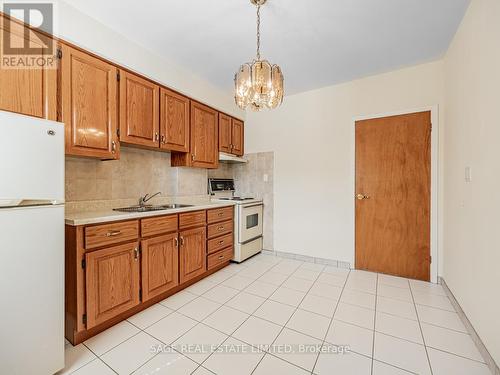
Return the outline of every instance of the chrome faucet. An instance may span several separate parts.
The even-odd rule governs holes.
[[[142,197],[140,197],[139,202],[139,206],[141,207],[145,206],[146,203],[150,200],[158,195],[163,194],[160,192],[158,192],[150,196],[147,194]]]

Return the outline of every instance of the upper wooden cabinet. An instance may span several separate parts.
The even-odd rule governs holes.
[[[203,168],[213,169],[218,167],[218,112],[209,107],[193,101],[191,101],[190,132],[190,153],[177,153],[172,155],[172,166],[189,166]]]
[[[176,232],[171,234],[152,238],[141,242],[142,264],[142,293],[143,301],[146,301],[171,289],[179,284],[178,263],[178,234]]]
[[[120,141],[125,143],[148,147],[159,147],[160,134],[159,133],[159,86],[134,74],[121,70],[119,74],[120,100]]]
[[[234,154],[240,156],[244,155],[244,123],[241,121],[219,112],[219,151]]]
[[[160,126],[161,140],[160,145],[161,149],[189,153],[190,122],[190,100],[185,97],[167,89],[161,88],[160,93]]]
[[[37,67],[12,67],[0,66],[0,110],[10,111],[46,119],[57,120],[57,59],[54,41],[54,50],[51,56],[53,62],[53,66]],[[40,55],[44,55],[43,48],[48,37],[34,32],[30,29],[25,30],[24,26],[15,21],[11,21],[0,15],[0,51],[2,59],[8,59],[10,55],[4,55],[4,41],[9,40],[11,46],[21,47],[27,43],[32,49],[40,47]]]
[[[242,121],[232,118],[232,133],[231,152],[236,155],[241,156],[244,154],[244,124]]]
[[[229,153],[231,153],[231,149],[232,127],[232,118],[222,113],[219,113],[219,151]]]
[[[104,159],[119,159],[119,145],[117,137],[117,104],[118,100],[117,91],[117,68],[102,60],[63,44],[62,49],[62,60],[60,65],[61,101],[61,121],[65,123],[66,139],[66,153],[70,155],[92,157]]]
[[[85,255],[86,267],[86,298],[87,320],[87,329],[91,328],[139,304],[140,303],[139,290],[139,244],[136,242],[127,244],[90,252]]]

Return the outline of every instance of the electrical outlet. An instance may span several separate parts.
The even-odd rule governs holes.
[[[268,174],[263,174],[263,180],[264,182],[268,182]]]

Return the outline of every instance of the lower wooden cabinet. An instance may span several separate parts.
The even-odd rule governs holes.
[[[181,290],[229,264],[233,251],[232,241],[233,207],[227,209],[196,210],[180,213],[121,221],[77,226],[66,225],[65,278],[65,326],[66,338],[75,345],[84,341],[98,333]],[[220,212],[225,213],[221,217],[226,221],[218,221]],[[209,239],[207,225],[211,233]]]
[[[171,289],[179,284],[178,261],[178,232],[141,241],[141,256],[142,278],[142,301],[146,301]]]
[[[91,328],[139,304],[140,303],[139,294],[139,244],[135,242],[127,244],[90,252],[85,255],[86,269],[86,302],[87,308],[86,319],[87,329]]]
[[[206,271],[206,226],[201,227],[180,232],[180,248],[179,275],[181,283],[185,282],[202,274]]]

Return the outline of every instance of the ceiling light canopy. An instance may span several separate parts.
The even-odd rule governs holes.
[[[259,111],[264,108],[273,109],[277,107],[282,103],[284,94],[284,80],[281,68],[277,65],[272,65],[269,61],[261,59],[260,50],[260,8],[268,0],[251,0],[249,1],[257,7],[257,58],[250,63],[246,63],[240,66],[235,76],[235,102],[240,108],[245,109],[249,106],[252,110]]]

